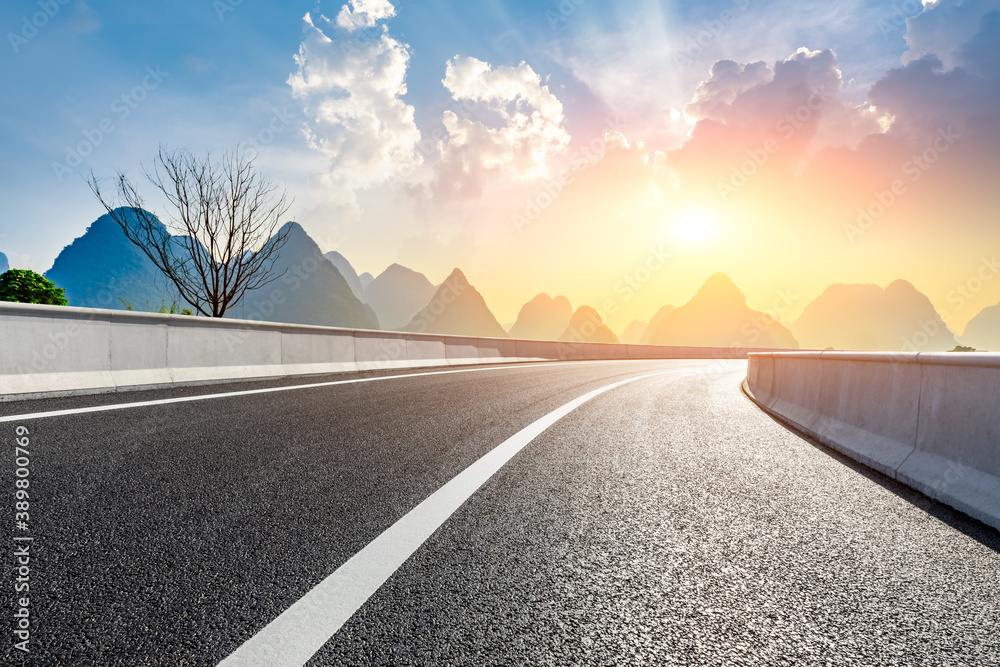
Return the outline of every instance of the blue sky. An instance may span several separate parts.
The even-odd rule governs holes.
[[[293,119],[276,137],[284,158],[272,155],[278,175],[303,176],[286,167],[290,155],[304,148],[297,130],[303,109],[293,101],[287,83],[302,34],[302,17],[308,12],[336,15],[342,3],[184,0],[161,3],[12,0],[0,6],[0,21],[7,37],[0,60],[4,102],[0,116],[0,195],[8,205],[0,248],[34,269],[47,269],[57,252],[100,212],[82,182],[81,173],[109,174],[116,167],[135,170],[140,160],[149,160],[157,144],[219,150],[257,134],[270,123],[276,110]],[[882,66],[897,60],[904,46],[902,28],[888,38],[872,38],[873,21],[855,21],[846,26],[802,24],[797,15],[809,16],[797,3],[719,2],[583,2],[399,0],[391,26],[392,34],[412,48],[406,100],[415,107],[418,126],[432,127],[449,97],[441,84],[445,61],[456,55],[469,55],[499,66],[527,62],[562,96],[569,133],[575,137],[600,130],[601,120],[626,110],[612,108],[575,76],[567,62],[590,57],[597,64],[631,64],[638,77],[660,69],[644,83],[654,102],[682,105],[713,60],[747,55],[772,61],[809,42],[849,55],[844,67],[871,80]],[[658,58],[665,40],[694,36],[730,5],[740,14],[683,72],[670,72]],[[52,163],[67,161],[67,148],[89,140],[96,145],[80,166],[58,179]],[[147,75],[147,67],[167,74],[153,89],[130,96]],[[110,118],[115,128],[105,136],[100,122]],[[757,36],[754,25],[778,20]]]
[[[788,95],[798,67],[807,85],[832,81],[835,104],[803,140],[796,161],[780,162],[798,177],[814,157],[848,151],[860,160],[875,134],[887,141],[916,136],[897,85],[880,85],[880,107],[868,98],[875,85],[919,56],[934,55],[947,73],[965,58],[966,69],[975,70],[964,47],[999,1],[849,0],[837,3],[794,0],[629,1],[565,0],[353,0],[334,2],[183,0],[167,3],[64,0],[8,0],[0,8],[4,37],[0,60],[4,104],[0,107],[0,196],[5,203],[0,246],[14,265],[46,271],[57,254],[102,213],[82,178],[92,170],[105,178],[120,168],[137,178],[160,144],[204,153],[249,143],[260,151],[260,164],[296,198],[289,216],[298,220],[325,250],[339,249],[361,271],[378,272],[396,260],[439,280],[460,265],[506,319],[539,290],[569,293],[587,281],[555,271],[500,296],[504,267],[538,265],[560,240],[577,236],[598,240],[610,228],[639,249],[650,243],[659,220],[689,209],[697,181],[708,172],[712,128],[740,129],[742,139],[774,124],[762,97]],[[603,220],[579,221],[580,211],[605,210],[577,194],[565,195],[541,217],[552,221],[525,234],[516,218],[565,175],[578,173],[581,159],[616,167],[604,180],[614,181],[628,155],[642,163],[642,189],[619,183]],[[733,232],[701,246],[685,248],[681,262],[644,309],[687,292],[715,270],[730,272],[741,286],[748,284],[754,268],[737,266],[741,235],[757,223],[745,209],[716,222]],[[887,282],[904,272],[898,265],[882,272],[878,253],[899,241],[870,234],[863,245],[845,245],[808,289],[839,280]],[[906,98],[934,100],[943,73],[926,70],[927,83]],[[747,294],[765,303],[782,284],[776,277]],[[807,242],[831,245],[823,235],[842,226],[831,218]],[[727,59],[736,62],[732,80],[712,66]],[[354,121],[368,113],[382,123],[377,132]],[[846,274],[863,248],[863,269]],[[948,283],[925,288],[944,297]],[[342,47],[354,43],[358,54],[346,57]],[[981,172],[985,157],[967,157]],[[580,290],[574,304],[599,289]],[[790,260],[785,275],[803,270]],[[830,200],[851,198],[830,190]]]

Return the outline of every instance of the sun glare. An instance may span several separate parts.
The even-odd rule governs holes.
[[[716,231],[712,215],[703,209],[699,208],[687,208],[679,211],[672,218],[673,231],[676,237],[686,242],[702,242],[712,237]]]

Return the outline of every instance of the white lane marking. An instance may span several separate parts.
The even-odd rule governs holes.
[[[539,363],[500,365],[477,368],[455,369],[353,379],[228,392],[117,404],[104,405],[81,408],[12,415],[0,417],[0,423],[16,422],[39,419],[161,405],[208,400],[240,396],[325,387],[348,384],[437,375],[548,366],[555,367],[568,363],[577,364],[603,363],[621,361],[646,361],[644,360],[595,360],[591,361],[559,361]]]
[[[594,390],[566,404],[532,423],[493,449],[452,479],[391,526],[221,662],[218,667],[299,667],[307,662],[418,548],[478,489],[531,441],[557,421],[578,407],[601,394],[631,382],[678,371],[667,370],[626,379]]]

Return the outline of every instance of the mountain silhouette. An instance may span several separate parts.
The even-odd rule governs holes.
[[[665,305],[656,312],[641,336],[639,343],[642,344],[649,344],[655,331],[659,326],[667,315],[675,310],[674,305]]]
[[[364,301],[372,307],[384,329],[400,329],[408,324],[419,310],[428,304],[435,292],[435,286],[422,274],[397,264],[392,264],[368,285],[364,290]]]
[[[746,304],[745,296],[725,274],[718,273],[710,277],[688,303],[667,313],[651,335],[651,343],[664,345],[781,348],[797,348],[798,344],[790,332],[783,326],[766,314],[750,309]]]
[[[645,331],[649,327],[648,323],[638,320],[633,320],[624,330],[620,338],[622,343],[631,344],[639,344]]]
[[[338,270],[345,279],[354,294],[360,301],[364,302],[363,288],[359,277],[351,263],[341,254],[335,251],[325,253],[324,257],[330,261]]]
[[[161,306],[175,303],[182,308],[188,307],[173,284],[136,245],[131,242],[110,214],[105,214],[89,225],[84,234],[65,247],[44,276],[64,289],[70,306],[111,309],[127,309],[122,299],[138,310],[158,310]]]
[[[287,222],[280,231],[288,230],[288,237],[269,275],[279,276],[272,282],[245,294],[242,300],[226,313],[226,317],[288,323],[370,329],[378,329],[377,320],[353,293],[345,279],[333,263],[324,257],[319,247],[297,222]]]
[[[545,293],[541,293],[521,307],[516,321],[508,333],[512,338],[542,340],[556,340],[567,328],[573,313],[569,300],[564,296],[550,297]]]
[[[973,347],[981,351],[1000,351],[1000,304],[985,308],[968,323],[961,338],[962,344]]]
[[[619,343],[618,337],[604,324],[600,315],[592,308],[588,306],[581,306],[573,313],[569,325],[558,339],[564,341],[606,343]]]
[[[946,351],[956,347],[955,337],[938,315],[929,299],[908,282],[897,280],[884,289],[872,284],[833,284],[806,307],[800,316],[790,327],[800,344],[807,348],[821,349],[898,351],[903,350],[934,351]]]
[[[504,338],[507,334],[489,309],[482,296],[468,281],[465,275],[457,267],[451,274],[437,289],[427,305],[416,314],[403,330],[416,332]]]
[[[9,270],[9,264],[7,256],[4,253],[0,252],[0,274],[1,274]]]
[[[374,277],[370,272],[365,272],[359,275],[359,280],[362,290],[366,290],[370,284],[374,281]]]

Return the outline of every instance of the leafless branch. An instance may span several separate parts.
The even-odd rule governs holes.
[[[280,191],[256,166],[256,155],[240,147],[216,160],[210,155],[198,157],[185,150],[167,151],[161,145],[151,170],[144,169],[145,176],[170,205],[173,215],[163,220],[149,211],[135,184],[121,171],[116,173],[112,196],[92,173],[87,182],[98,200],[131,241],[175,284],[182,298],[203,315],[220,318],[250,290],[258,289],[279,278],[271,272],[290,231],[280,227],[281,219],[292,205],[285,191]]]

